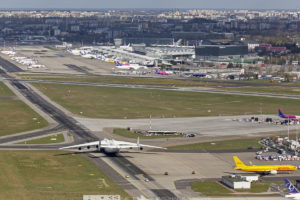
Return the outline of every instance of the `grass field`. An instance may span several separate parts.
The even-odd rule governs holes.
[[[20,100],[10,99],[0,99],[0,136],[3,136],[16,133],[38,129],[42,128],[47,126],[48,124],[42,117],[35,112],[28,106]],[[14,97],[15,95],[0,81],[0,97]]]
[[[249,147],[255,148],[259,148],[263,146],[258,143],[260,139],[261,138],[254,138],[252,139],[244,139],[223,141],[211,142],[202,143],[190,144],[186,145],[174,146],[168,147],[168,149],[179,150],[220,150],[239,149],[246,149]]]
[[[208,182],[208,181],[206,182],[193,182],[191,186],[192,190],[196,192],[200,192],[202,194],[206,196],[227,196],[233,194],[233,191],[230,190],[224,186],[217,182],[212,182],[214,181]]]
[[[0,136],[2,136],[21,132],[33,130],[42,128],[47,126],[48,124],[45,120],[20,100],[0,100]]]
[[[125,137],[130,138],[138,138],[138,137],[142,139],[153,139],[158,138],[156,139],[163,138],[167,138],[182,137],[178,135],[179,136],[145,136],[140,134],[134,133],[125,129],[114,129],[113,131],[113,135],[114,134]]]
[[[3,82],[0,82],[0,97],[12,96],[16,96],[15,95]]]
[[[57,135],[53,135],[49,136],[36,139],[22,142],[18,143],[19,144],[48,144],[61,143],[65,141],[64,139],[64,135],[62,134],[55,134]]]
[[[55,101],[75,114],[81,115],[86,117],[101,118],[123,119],[130,118],[149,118],[150,114],[153,118],[178,117],[218,116],[231,115],[240,115],[247,114],[251,115],[260,114],[262,109],[264,114],[275,114],[280,105],[285,112],[290,112],[295,114],[299,114],[300,106],[298,100],[260,97],[204,93],[190,92],[172,91],[125,88],[87,86],[39,83],[33,83],[36,87]]]
[[[85,158],[77,154],[73,154],[65,155],[64,152],[44,151],[0,151],[0,165],[1,169],[0,178],[0,199],[38,200],[82,200],[82,194],[118,194],[125,198],[129,196],[119,187],[115,184],[92,163]]]

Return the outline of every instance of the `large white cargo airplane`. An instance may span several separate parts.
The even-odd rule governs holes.
[[[137,143],[126,142],[124,141],[119,141],[111,139],[105,139],[98,141],[76,145],[59,148],[62,149],[73,149],[77,148],[79,150],[83,150],[81,149],[85,148],[89,149],[94,147],[95,148],[99,151],[109,154],[114,154],[120,152],[120,150],[125,149],[139,148],[141,151],[145,147],[151,148],[155,148],[166,149],[166,148],[148,145],[140,144],[139,139],[138,137],[137,142]]]

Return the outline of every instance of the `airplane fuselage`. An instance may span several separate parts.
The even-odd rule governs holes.
[[[153,146],[139,143],[139,138],[137,138],[137,143],[128,142],[124,141],[118,141],[111,139],[112,140],[106,139],[90,142],[82,144],[75,145],[59,148],[62,149],[69,149],[76,148],[79,150],[81,150],[85,148],[87,149],[96,148],[96,150],[107,154],[115,154],[119,152],[123,149],[129,149],[138,148],[141,150],[145,147],[151,148],[155,148],[166,149],[162,147]]]
[[[292,120],[296,121],[300,120],[300,116],[296,115],[284,114],[279,108],[278,113],[279,117]]]
[[[300,200],[300,194],[298,193],[296,193],[294,194],[291,193],[284,196],[286,198],[291,198],[296,200]]]
[[[291,165],[266,165],[264,166],[246,166],[235,168],[235,169],[248,172],[261,172],[278,171],[294,171],[298,169],[295,166]]]
[[[99,150],[99,151],[104,153],[107,154],[115,154],[120,152],[120,149],[116,148],[101,148],[97,150]]]

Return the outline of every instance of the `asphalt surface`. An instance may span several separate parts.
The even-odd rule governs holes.
[[[164,189],[152,189],[151,191],[158,196],[160,196],[162,200],[178,200],[180,199],[176,197],[173,193],[168,190]]]
[[[24,96],[30,101],[38,106],[42,110],[62,126],[58,128],[63,128],[71,131],[74,137],[76,143],[80,143],[98,140],[100,140],[90,132],[87,128],[80,124],[73,118],[67,115],[59,109],[51,104],[44,99],[38,94],[31,89],[27,87],[24,83],[19,80],[14,79],[7,73],[16,72],[22,72],[22,70],[13,64],[7,61],[0,57],[0,75],[8,80],[10,84],[14,87]],[[125,158],[123,157],[116,157],[112,160],[118,163],[118,165],[133,176],[137,176],[135,174],[143,171]],[[62,146],[60,145],[7,145],[5,146],[0,146],[0,149],[56,149]],[[161,191],[155,192],[156,196],[160,199],[172,198],[177,197],[171,191],[167,190],[159,190]],[[6,140],[6,141],[3,138],[3,142],[9,141],[25,139],[32,136],[28,134],[26,135],[21,135],[13,136]],[[103,161],[98,158],[99,161],[93,161],[97,163],[97,166],[102,166],[101,170],[102,169],[108,174],[112,174],[110,167],[103,167]],[[119,183],[123,181],[120,177],[112,177]],[[129,187],[127,183],[126,185],[121,184],[120,186],[126,190]],[[33,135],[38,134],[36,133],[32,133]],[[146,174],[143,175],[147,176]]]
[[[64,65],[71,69],[84,74],[88,75],[92,75],[94,74],[90,73],[88,68],[83,66],[80,67],[76,65],[72,64],[66,64]]]
[[[256,152],[262,149],[253,148],[255,149],[235,149],[219,150],[167,150],[161,150],[157,149],[156,151],[155,149],[148,151],[151,152],[163,152],[180,153],[237,153],[252,152]]]
[[[4,68],[9,72],[24,72],[23,70],[14,64],[4,59],[0,56],[0,66],[2,66]]]
[[[141,169],[139,168],[134,164],[124,157],[122,156],[112,156],[111,159],[115,164],[121,167],[124,166],[126,166],[125,171],[126,169],[127,173],[133,175],[132,177],[137,180],[139,180],[138,175],[142,175],[150,181],[154,181],[154,179]]]

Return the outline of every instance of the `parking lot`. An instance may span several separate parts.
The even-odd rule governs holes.
[[[290,137],[278,137],[264,138],[259,142],[264,145],[265,148],[261,151],[257,151],[256,159],[260,160],[281,161],[299,161],[300,159],[300,152],[299,154],[300,148],[298,134],[297,134]]]

